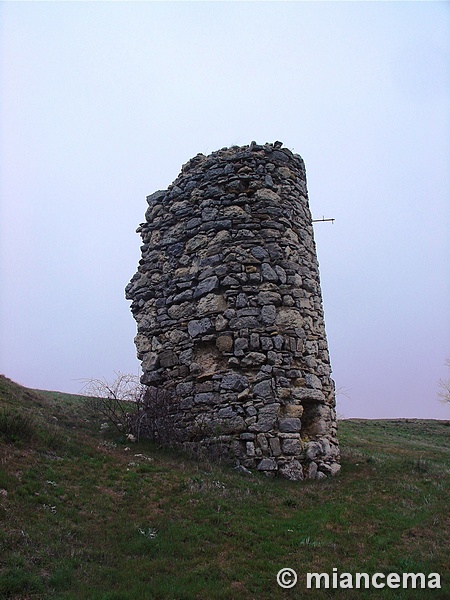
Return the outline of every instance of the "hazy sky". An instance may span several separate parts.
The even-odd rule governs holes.
[[[305,159],[311,210],[315,218],[334,217],[336,222],[315,224],[327,331],[334,376],[338,390],[338,412],[347,417],[397,417],[450,418],[450,408],[437,400],[439,378],[450,377],[444,362],[450,355],[450,222],[449,73],[450,4],[440,2],[4,2],[0,4],[0,146],[1,239],[0,372],[29,387],[79,392],[82,378],[114,378],[114,371],[139,373],[133,340],[136,327],[123,292],[140,259],[140,238],[134,230],[145,219],[146,195],[166,187],[178,176],[182,164],[199,152],[208,153],[225,146],[280,140]]]

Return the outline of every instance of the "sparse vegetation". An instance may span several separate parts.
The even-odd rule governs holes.
[[[441,402],[446,403],[450,403],[450,379],[440,379],[439,382],[439,386],[440,390],[438,394],[439,397]],[[446,364],[449,370],[450,370],[450,359],[446,359]]]
[[[36,431],[36,426],[33,419],[29,414],[23,413],[13,409],[5,408],[0,408],[0,439],[6,442],[16,442],[20,440],[26,440],[32,438]]]
[[[141,410],[147,388],[139,382],[139,377],[131,374],[116,373],[116,378],[112,383],[104,379],[91,379],[85,380],[82,392],[87,398],[86,403],[88,409],[94,418],[105,420],[105,422],[112,425],[119,434],[125,434],[130,432],[130,415]]]
[[[102,432],[80,396],[26,390],[0,376],[0,410],[8,415],[0,423],[0,598],[19,600],[181,600],[298,598],[323,599],[446,599],[450,597],[449,552],[450,428],[448,422],[417,420],[374,421],[350,420],[340,422],[342,474],[333,480],[297,482],[267,479],[259,475],[245,476],[232,468],[212,465],[146,441],[130,445],[114,427]],[[334,566],[341,572],[440,572],[442,589],[429,591],[421,589],[306,590],[306,571],[331,572]],[[274,579],[279,569],[288,566],[298,570],[299,582],[294,590],[281,590]],[[55,448],[47,444],[45,431],[55,433],[62,442]]]

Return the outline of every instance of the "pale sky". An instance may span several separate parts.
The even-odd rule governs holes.
[[[450,407],[438,403],[438,379],[450,377],[444,361],[450,356],[450,176],[449,77],[450,4],[439,2],[1,2],[0,7],[0,295],[0,371],[17,382],[35,388],[79,393],[84,378],[114,378],[114,371],[140,373],[133,340],[137,328],[123,292],[139,261],[141,240],[134,230],[145,219],[146,195],[167,187],[179,174],[182,164],[199,152],[208,153],[228,145],[281,141],[305,160],[313,218],[334,217],[336,223],[317,223],[315,229],[328,337],[340,416],[370,418],[450,418]]]

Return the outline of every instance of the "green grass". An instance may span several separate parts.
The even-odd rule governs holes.
[[[127,446],[122,439],[100,433],[99,423],[92,422],[81,397],[58,393],[27,390],[0,376],[0,597],[18,600],[178,600],[299,598],[444,599],[450,598],[449,557],[449,519],[450,428],[448,422],[408,420],[384,421],[342,420],[339,431],[342,455],[342,473],[338,478],[297,483],[240,474],[226,466],[216,466],[143,442]],[[306,572],[331,572],[334,566],[341,573],[440,572],[442,589],[306,590]],[[274,579],[282,566],[296,569],[300,580],[293,590],[281,590]]]

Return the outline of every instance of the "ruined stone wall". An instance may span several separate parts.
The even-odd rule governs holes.
[[[279,474],[290,479],[317,478],[339,472],[339,449],[336,434],[335,396],[324,324],[320,283],[303,160],[278,143],[258,145],[253,142],[248,146],[223,149],[206,156],[199,154],[184,165],[179,176],[168,189],[149,195],[145,222],[138,229],[143,239],[142,260],[126,291],[137,324],[136,349],[143,368],[143,383],[170,391],[169,417],[177,442],[187,447],[212,449],[219,447],[247,468],[255,468],[269,475]]]

